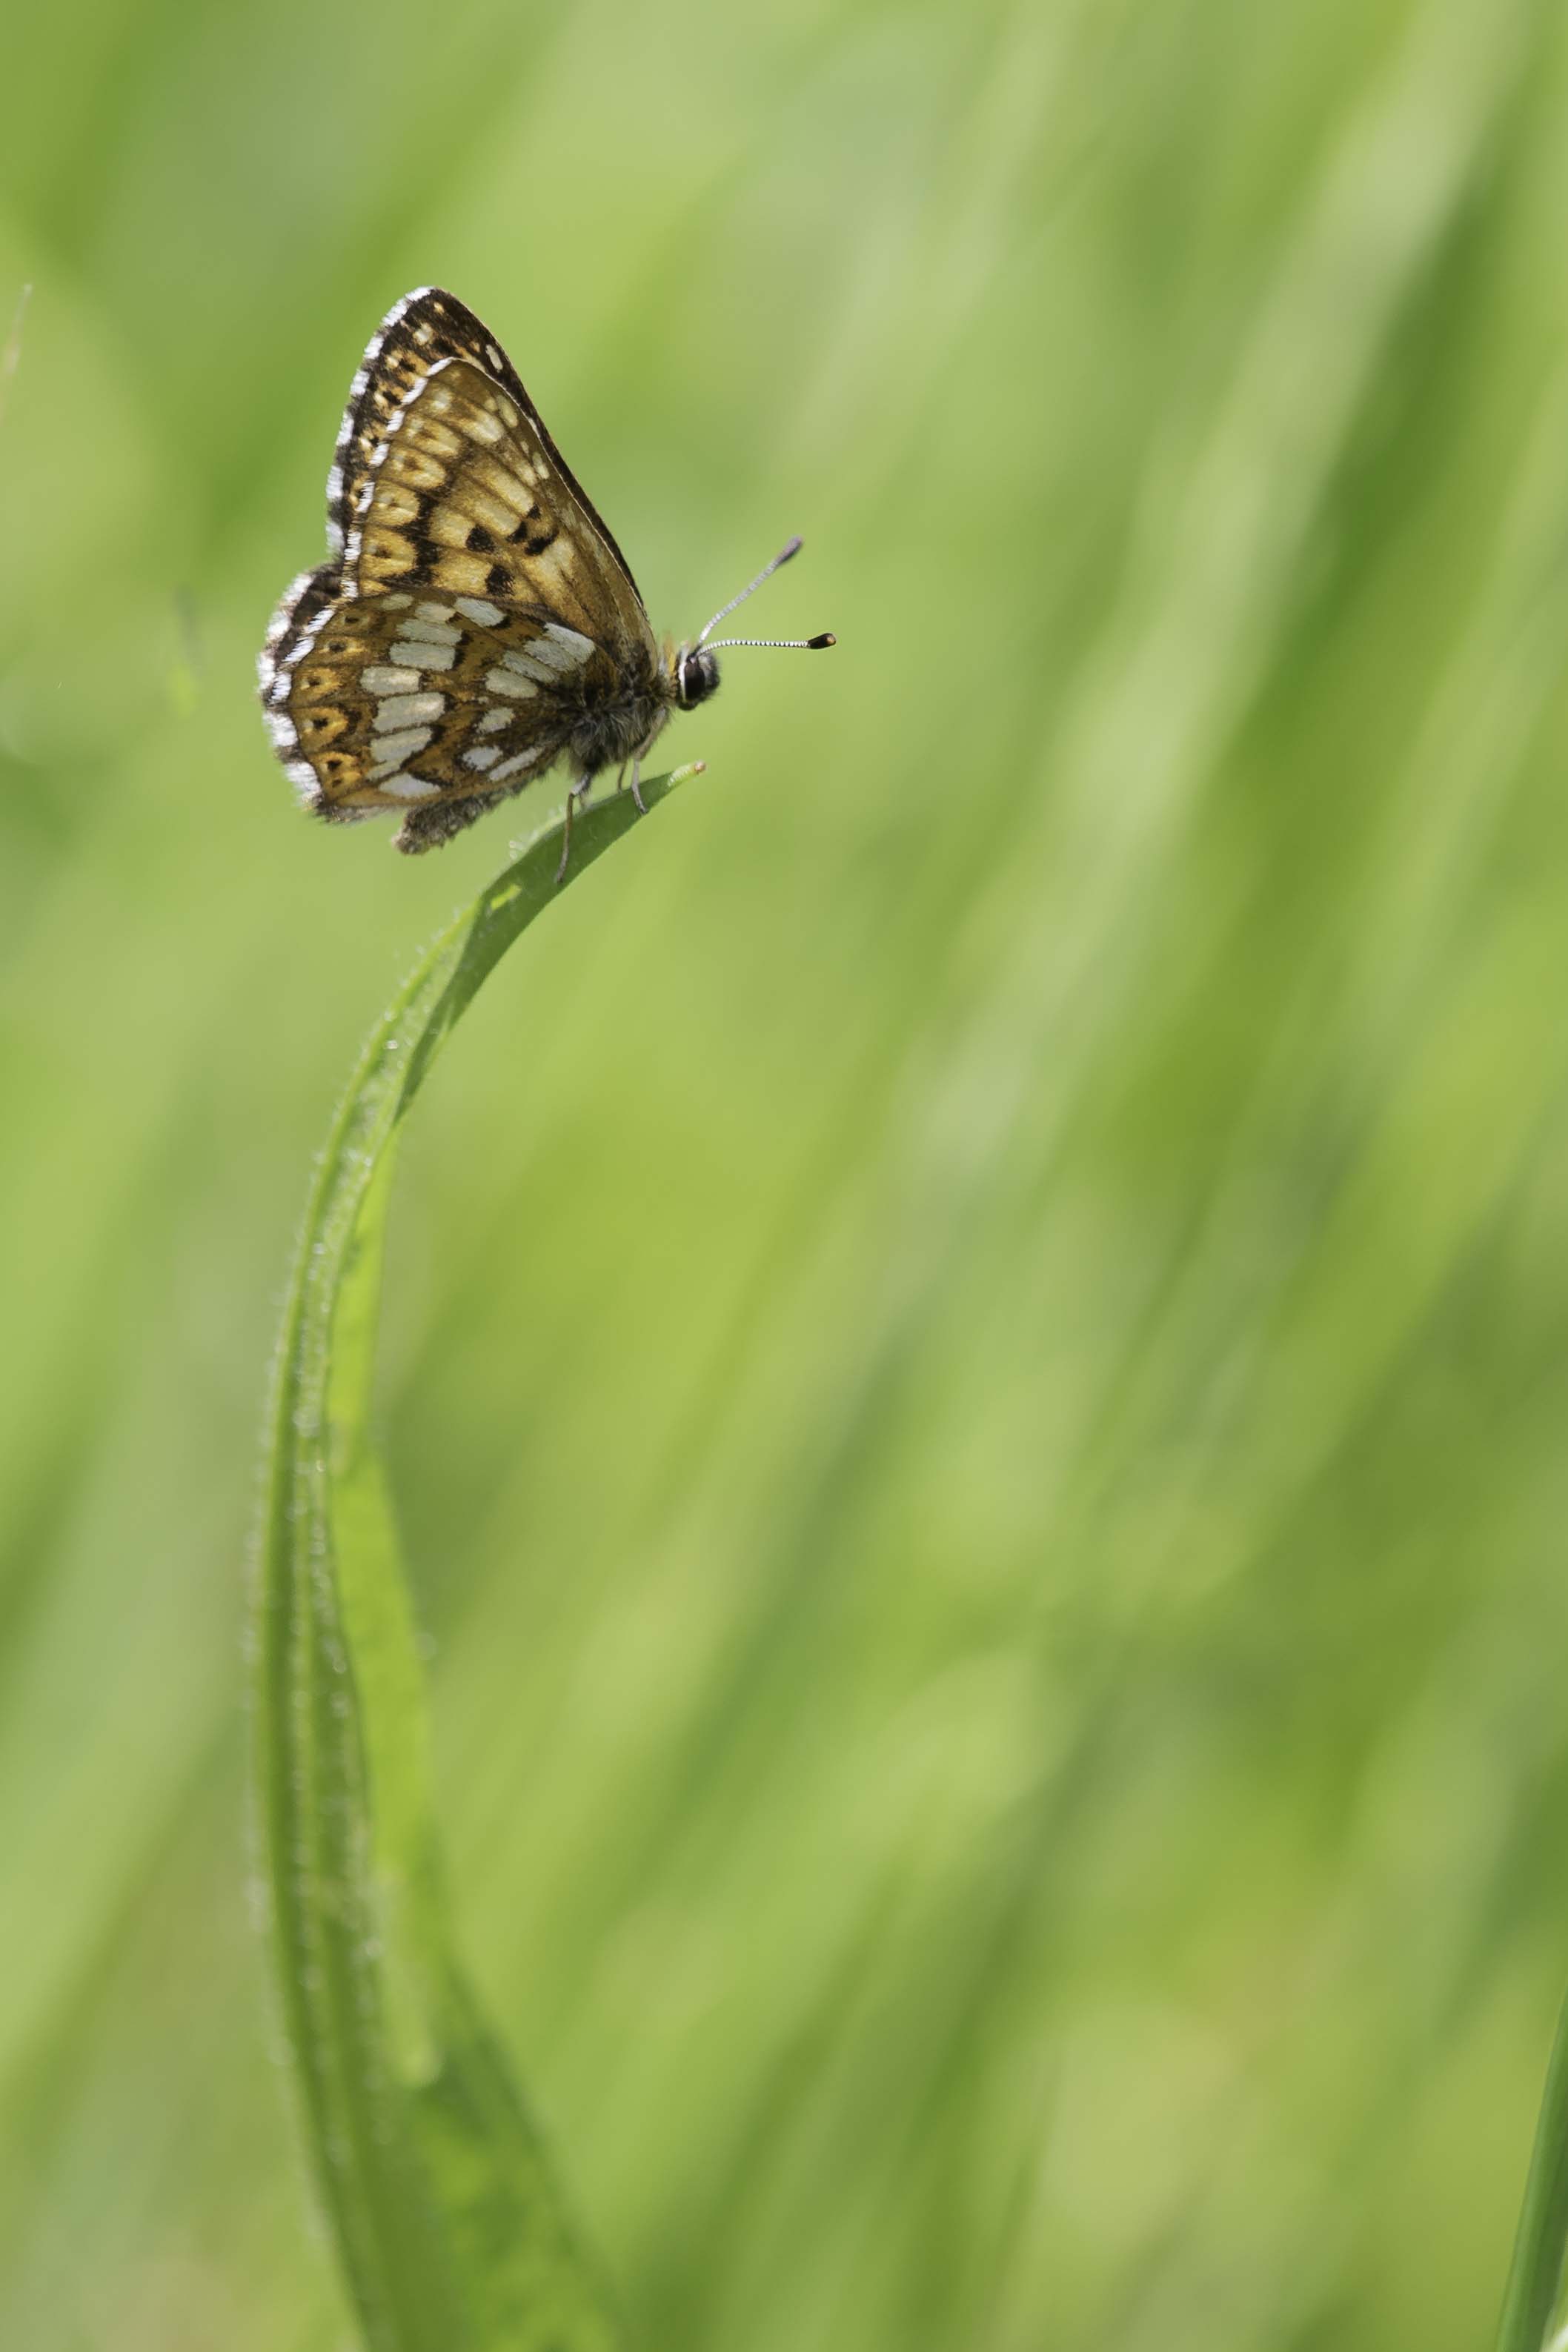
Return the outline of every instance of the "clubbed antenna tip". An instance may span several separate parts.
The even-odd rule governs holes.
[[[705,645],[718,624],[754,592],[784,563],[793,559],[801,550],[804,541],[797,535],[791,539],[753,580],[714,615],[696,641],[698,650]],[[756,641],[728,641],[733,643]]]

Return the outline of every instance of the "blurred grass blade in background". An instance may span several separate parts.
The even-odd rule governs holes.
[[[0,422],[4,421],[7,395],[20,360],[23,331],[26,309],[32,291],[31,283],[25,283],[20,289],[4,346],[0,348]]]
[[[384,1220],[397,1128],[446,1038],[502,953],[555,896],[561,827],[546,831],[435,942],[366,1043],[317,1173],[284,1318],[272,1408],[269,1473],[257,1595],[258,1787],[282,2009],[313,2169],[368,2345],[377,2352],[602,2352],[617,2340],[598,2283],[574,2236],[536,2132],[468,1993],[452,1948],[428,1791],[424,1689],[413,1615],[369,1424]],[[566,881],[576,879],[637,818],[631,796],[616,794],[577,818]],[[643,786],[648,807],[667,796],[683,771]]]

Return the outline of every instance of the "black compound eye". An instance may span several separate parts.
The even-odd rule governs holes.
[[[679,692],[682,708],[689,709],[705,699],[716,690],[719,682],[718,665],[714,655],[698,647],[687,655],[681,662],[679,673]]]

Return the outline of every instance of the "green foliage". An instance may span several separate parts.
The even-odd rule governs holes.
[[[460,1947],[646,2352],[1467,2352],[1494,2336],[1568,1953],[1567,1643],[1568,1402],[1568,306],[1563,299],[1568,17],[1543,0],[925,0],[643,8],[70,0],[11,15],[0,164],[0,333],[35,286],[0,434],[0,2340],[36,2352],[344,2352],[353,2317],[310,2220],[244,1893],[242,1578],[256,1420],[303,1171],[387,977],[505,862],[508,811],[426,860],[300,819],[262,737],[249,667],[279,587],[321,551],[321,487],[350,373],[386,305],[442,280],[491,318],[667,628],[696,626],[795,529],[806,549],[755,605],[759,635],[837,631],[828,661],[741,651],[671,746],[710,774],[563,900],[468,1012],[405,1136],[389,1238],[377,1422],[428,1645],[431,1771]]]
[[[573,2242],[548,2163],[456,1960],[428,1790],[423,1683],[414,1622],[369,1422],[385,1215],[396,1130],[450,1032],[506,949],[555,898],[563,832],[550,828],[428,950],[368,1040],[319,1163],[279,1341],[257,1594],[258,1779],[281,2002],[313,2169],[371,2352],[602,2352],[616,2339],[593,2274]],[[607,799],[579,816],[562,887],[574,882],[635,819],[630,795]],[[679,779],[657,778],[643,788],[649,811]]]

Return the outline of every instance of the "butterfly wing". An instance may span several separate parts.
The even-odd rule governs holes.
[[[529,415],[499,383],[466,358],[442,360],[419,382],[388,425],[356,498],[342,559],[345,586],[360,595],[414,588],[461,593],[559,621],[588,635],[626,663],[658,656],[641,599],[618,557]]]
[[[343,556],[359,535],[373,475],[385,463],[389,447],[431,376],[462,362],[517,414],[509,430],[525,466],[552,486],[543,503],[545,510],[597,560],[600,570],[618,575],[620,594],[609,584],[609,599],[625,612],[626,623],[647,631],[646,613],[628,563],[608,529],[562,457],[509,357],[478,316],[446,289],[426,287],[405,297],[389,311],[369,345],[351,390],[328,482],[328,533],[332,553]],[[466,416],[471,412],[475,386],[468,379],[458,400]],[[507,455],[480,441],[500,464],[508,464]],[[521,467],[509,467],[524,488],[531,488]],[[522,517],[513,511],[512,530]]]
[[[394,593],[344,597],[331,566],[301,577],[280,607],[263,657],[262,692],[275,744],[307,806],[339,822],[439,803],[489,802],[531,782],[567,749],[586,709],[617,692],[617,671],[605,649],[566,625],[533,614],[507,613],[487,599]],[[400,846],[424,846],[437,835],[422,823]]]
[[[261,689],[276,749],[308,806],[342,821],[404,808],[400,848],[426,848],[544,770],[575,741],[578,769],[589,772],[658,728],[668,698],[647,614],[623,555],[557,452],[508,359],[472,312],[440,289],[423,289],[390,312],[355,378],[329,485],[329,534],[335,560],[293,583],[276,613],[260,661]]]

